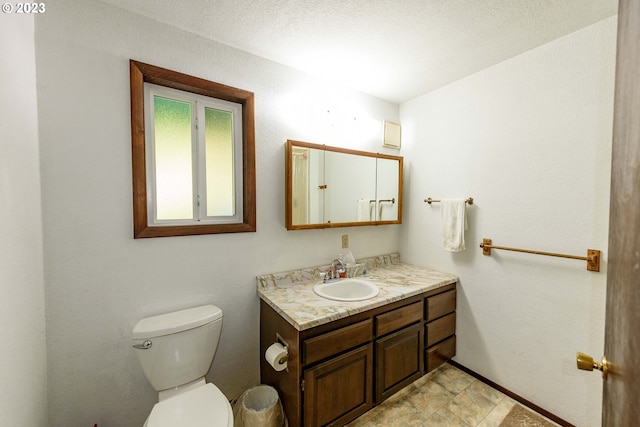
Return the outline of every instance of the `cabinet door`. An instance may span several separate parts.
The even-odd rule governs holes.
[[[372,344],[364,346],[332,359],[304,371],[303,412],[304,427],[335,426],[342,426],[368,410],[373,406],[373,388],[372,384],[373,372],[373,355]]]
[[[405,386],[420,378],[423,372],[423,347],[424,343],[422,323],[418,323],[376,340],[376,357],[377,361],[376,374],[376,402],[378,403],[390,396]]]

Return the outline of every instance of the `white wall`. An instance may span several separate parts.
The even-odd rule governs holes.
[[[457,318],[458,349],[455,360],[497,383],[574,424],[581,426],[600,426],[602,379],[597,375],[575,370],[575,353],[582,350],[599,358],[603,352],[606,273],[605,261],[600,273],[586,272],[586,262],[494,250],[491,257],[483,256],[478,246],[483,238],[492,238],[495,245],[510,246],[586,256],[587,248],[600,249],[606,261],[615,53],[616,20],[615,16],[401,105],[403,133],[402,155],[406,156],[406,215],[402,233],[401,252],[405,261],[458,274],[460,278]],[[466,234],[467,251],[459,253],[444,252],[440,247],[440,206],[423,204],[423,198],[465,198],[471,196],[476,202],[467,210],[470,228]]]
[[[359,258],[399,250],[399,226],[393,226],[287,232],[284,226],[284,145],[287,138],[381,152],[382,120],[399,120],[398,105],[320,82],[304,74],[98,2],[56,1],[47,3],[47,12],[36,19],[36,46],[44,218],[44,253],[47,315],[48,391],[51,427],[140,426],[156,400],[155,392],[148,384],[130,346],[130,331],[140,317],[203,303],[215,303],[225,312],[221,341],[209,376],[231,399],[259,381],[258,316],[255,275],[330,262],[340,251],[341,235],[348,232],[352,251]],[[133,240],[132,233],[129,67],[130,58],[255,92],[256,107],[257,233],[251,233]]]
[[[36,102],[36,69],[34,49],[34,21],[32,16],[4,14],[0,18],[0,122],[0,322],[0,341],[3,349],[0,353],[0,380],[3,385],[0,395],[0,412],[3,426],[47,426],[44,294],[42,251],[42,229],[38,143],[38,124]]]

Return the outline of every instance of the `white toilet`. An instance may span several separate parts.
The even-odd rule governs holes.
[[[140,320],[133,329],[134,348],[146,376],[151,384],[159,393],[159,402],[155,404],[144,425],[146,427],[233,427],[233,417],[231,405],[225,396],[214,384],[206,383],[205,376],[209,369],[216,351],[222,327],[223,313],[217,306],[207,305],[147,318]]]

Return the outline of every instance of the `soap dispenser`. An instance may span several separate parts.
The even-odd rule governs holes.
[[[335,272],[337,272],[339,277],[341,278],[345,278],[346,277],[347,269],[347,265],[344,254],[340,253],[338,256],[338,260],[340,261],[339,265],[339,269]]]

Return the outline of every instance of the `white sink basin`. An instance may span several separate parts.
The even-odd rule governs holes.
[[[333,282],[316,284],[313,289],[316,294],[325,298],[340,301],[360,301],[369,299],[378,295],[379,289],[374,283],[364,280],[351,278],[347,278]]]

